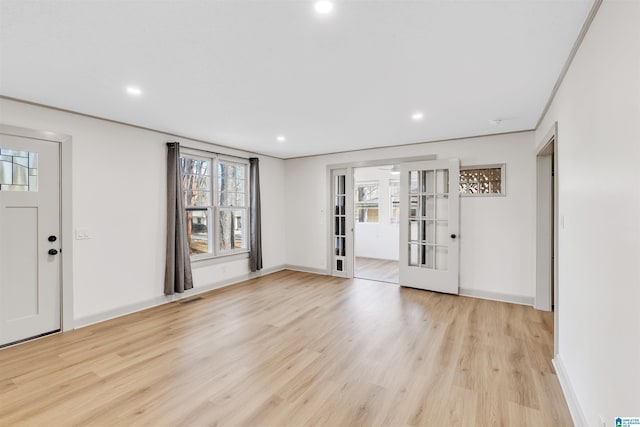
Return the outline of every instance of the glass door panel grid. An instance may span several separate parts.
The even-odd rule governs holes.
[[[417,267],[444,271],[448,269],[448,250],[449,238],[448,233],[449,197],[449,177],[447,169],[435,169],[433,170],[415,170],[409,172],[409,218],[408,237],[409,265]]]
[[[333,224],[334,246],[334,267],[336,271],[344,271],[346,264],[345,265],[346,245],[346,175],[336,175],[333,182],[334,190],[334,205]]]

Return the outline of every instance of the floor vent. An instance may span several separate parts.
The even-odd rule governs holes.
[[[203,299],[202,297],[197,297],[193,298],[179,302],[182,304],[189,304],[195,302],[196,302]]]

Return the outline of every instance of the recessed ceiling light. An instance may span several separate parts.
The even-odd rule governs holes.
[[[325,0],[320,0],[315,3],[314,7],[317,13],[321,14],[325,14],[330,13],[333,9],[333,4],[331,1]]]
[[[126,91],[128,94],[138,96],[142,94],[142,90],[138,87],[132,86],[128,86],[127,88],[126,86]]]
[[[421,112],[414,112],[411,117],[413,121],[420,121],[424,118],[424,114]]]
[[[281,135],[278,135],[280,136],[276,136],[278,137],[276,138],[278,142],[285,142],[286,140],[285,136]]]

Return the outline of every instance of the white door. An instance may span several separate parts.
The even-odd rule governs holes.
[[[14,136],[0,135],[0,346],[60,329],[60,202],[59,143]]]
[[[459,195],[458,191],[459,173],[459,163],[456,159],[406,163],[401,165],[400,232],[400,263],[399,274],[400,284],[404,286],[454,294],[458,294],[459,276],[459,247],[458,243],[459,215]]]

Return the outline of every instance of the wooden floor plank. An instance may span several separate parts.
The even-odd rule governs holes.
[[[283,271],[202,295],[202,299],[189,304],[175,302],[84,328],[0,350],[0,425],[58,426],[75,425],[133,426],[137,425],[296,426],[310,425],[423,426],[459,425],[466,426],[523,425],[570,426],[571,419],[552,365],[553,315],[518,305],[434,293],[357,279],[350,280],[290,271]]]

